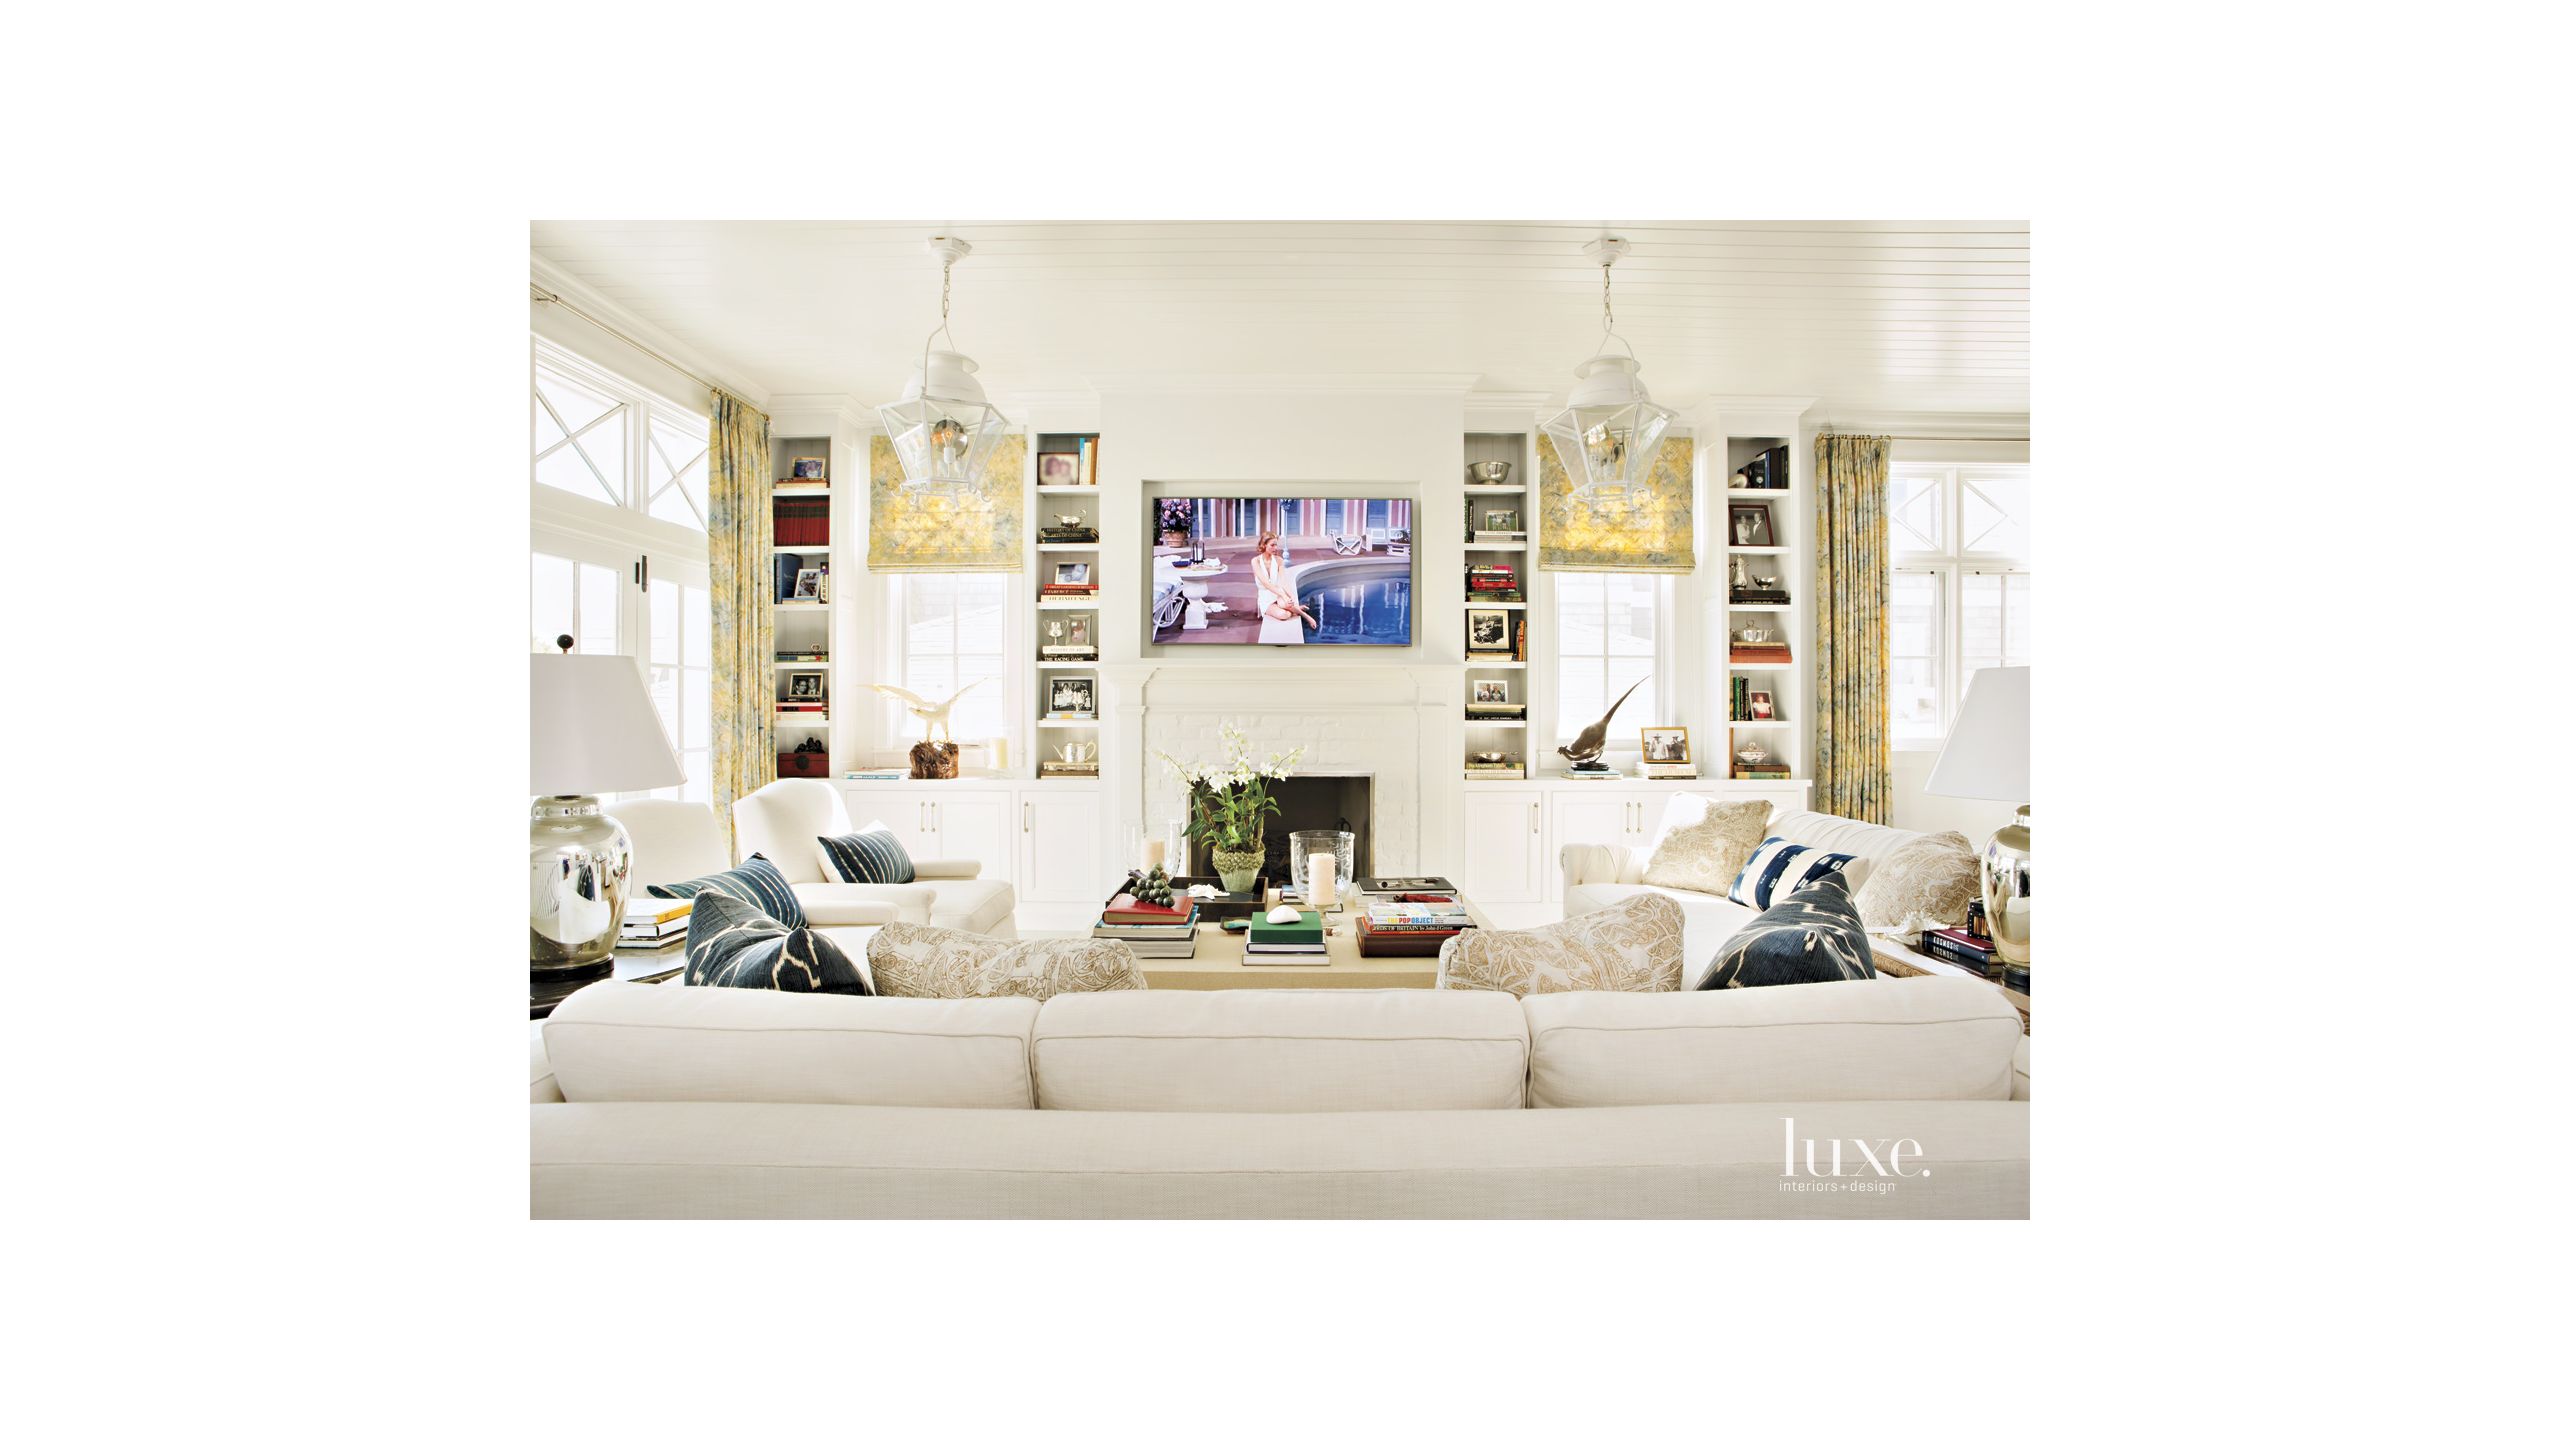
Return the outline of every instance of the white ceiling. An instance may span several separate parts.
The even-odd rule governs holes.
[[[958,232],[976,251],[955,269],[952,333],[996,393],[1081,390],[1095,376],[1134,373],[1476,373],[1484,390],[1560,393],[1599,337],[1600,273],[1579,248],[1603,229],[1598,222],[847,222],[545,221],[532,225],[533,253],[746,383],[775,394],[848,396],[866,403],[892,397],[938,319],[939,268],[922,243],[933,233]],[[1677,407],[1714,395],[1809,395],[1832,414],[1955,412],[2023,415],[2028,407],[2028,239],[2024,221],[1676,221],[1609,224],[1635,244],[1615,270],[1616,317],[1657,397]]]

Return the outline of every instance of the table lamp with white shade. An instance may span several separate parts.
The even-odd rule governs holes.
[[[633,657],[569,654],[570,637],[562,636],[562,653],[531,655],[531,788],[535,795],[531,827],[531,969],[549,973],[610,963],[624,913],[632,846],[624,826],[601,810],[602,793],[663,788],[682,783],[682,771]]]
[[[2029,965],[2029,667],[1986,668],[1976,672],[1965,692],[1936,765],[1924,787],[1931,794],[2016,803],[2015,822],[1996,831],[1980,858],[1984,908],[1994,944],[2005,964],[2023,970]]]

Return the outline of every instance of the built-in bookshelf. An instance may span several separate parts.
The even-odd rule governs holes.
[[[1703,757],[1729,779],[1802,786],[1810,755],[1801,723],[1812,636],[1800,618],[1811,613],[1803,560],[1812,540],[1798,498],[1809,486],[1810,455],[1799,426],[1785,432],[1726,435],[1722,466],[1708,474],[1716,526],[1709,548],[1722,572],[1713,592],[1723,597],[1723,633],[1716,647],[1722,682],[1709,699],[1722,716],[1723,755]],[[1772,417],[1741,417],[1745,429]]]
[[[776,435],[770,442],[774,568],[774,730],[777,775],[825,778],[839,749],[835,735],[834,620],[837,469],[834,441],[827,435]]]
[[[1466,606],[1461,641],[1465,656],[1462,703],[1465,777],[1478,780],[1526,779],[1534,772],[1527,637],[1532,560],[1530,515],[1531,435],[1524,431],[1489,431],[1464,434],[1460,524],[1464,572],[1453,582]],[[1490,463],[1509,467],[1497,480],[1475,468]]]
[[[1041,779],[1089,779],[1099,776],[1099,609],[1104,565],[1100,478],[1102,435],[1096,431],[1034,431],[1028,446],[1031,528],[1027,566],[1034,599],[1031,608],[1031,774]],[[1068,760],[1067,747],[1080,747],[1084,760]]]

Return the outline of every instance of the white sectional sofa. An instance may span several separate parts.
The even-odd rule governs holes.
[[[1986,986],[1922,978],[1651,995],[1392,991],[1108,992],[1050,999],[902,1000],[602,983],[573,994],[535,1033],[531,1211],[537,1218],[1750,1218],[2024,1218],[2028,1212],[2026,1049],[2016,1013]]]
[[[1569,917],[1608,907],[1641,893],[1661,894],[1683,906],[1684,989],[1694,988],[1703,978],[1717,948],[1734,931],[1760,913],[1721,895],[1643,883],[1644,870],[1664,832],[1696,823],[1709,797],[1682,791],[1665,806],[1662,826],[1648,846],[1566,844],[1558,852],[1563,875],[1562,910]],[[1920,834],[1800,809],[1776,808],[1772,812],[1762,838],[1783,838],[1822,850],[1879,860]],[[1881,937],[1870,937],[1875,948],[1917,961],[1908,948]]]

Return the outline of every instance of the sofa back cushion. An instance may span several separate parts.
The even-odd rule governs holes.
[[[2009,1098],[2020,1023],[2015,1010],[1991,986],[1963,977],[1924,977],[1649,995],[1593,993],[1535,995],[1521,1002],[1532,1040],[1531,1105],[1543,1108],[1806,1101],[2003,1100]]]
[[[1249,990],[1193,992],[1159,991],[1061,994],[1042,1005],[1032,1045],[1039,1107],[1060,1110],[1290,1113],[1518,1108],[1524,1104],[1529,1039],[1517,998],[1494,992]]]
[[[577,991],[559,1005],[541,1032],[560,1089],[568,1102],[688,1101],[829,1104],[939,1108],[1028,1109],[1034,1104],[1028,1055],[1039,1002],[1017,998],[945,1001],[604,982]]]
[[[1764,838],[1780,838],[1807,846],[1818,852],[1838,852],[1876,862],[1918,837],[1920,833],[1806,810],[1781,808],[1769,815]]]

